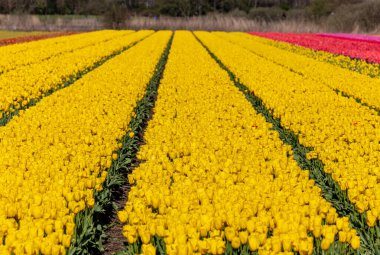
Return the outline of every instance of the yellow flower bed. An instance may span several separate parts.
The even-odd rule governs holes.
[[[294,53],[263,44],[259,38],[245,33],[229,33],[217,32],[216,35],[222,38],[232,42],[253,52],[269,60],[279,64],[303,75],[305,79],[312,79],[317,82],[322,83],[333,89],[336,89],[347,94],[359,99],[364,103],[375,108],[380,109],[380,79],[371,78],[365,75],[335,66],[331,64],[316,60]]]
[[[313,239],[322,237],[322,249],[328,249],[337,234],[345,237],[341,241],[350,243],[355,250],[360,246],[360,240],[355,231],[349,227],[348,218],[339,218],[334,208],[321,195],[321,191],[308,176],[308,171],[302,171],[293,158],[291,147],[282,143],[277,132],[270,129],[272,125],[265,121],[264,117],[257,113],[230,79],[227,73],[222,70],[190,32],[176,32],[159,90],[153,118],[149,123],[144,136],[145,144],[139,149],[138,158],[142,162],[128,177],[132,187],[128,195],[128,201],[124,209],[118,213],[119,219],[124,223],[123,234],[131,245],[141,240],[143,254],[156,254],[155,247],[150,243],[153,236],[161,237],[165,240],[167,254],[223,254],[226,250],[226,239],[234,249],[247,245],[251,251],[257,251],[261,254],[277,254],[281,251],[291,253],[295,250],[301,254],[313,254]]]
[[[266,38],[254,36],[256,41],[269,45],[305,56],[315,60],[327,62],[341,67],[347,69],[361,73],[368,76],[376,77],[380,75],[380,68],[379,64],[375,63],[368,63],[364,60],[358,59],[353,59],[347,56],[341,55],[336,55],[328,52],[322,51],[316,51],[312,49],[284,42],[273,40]]]
[[[136,102],[143,97],[146,86],[154,72],[156,65],[168,42],[171,32],[158,32],[129,50],[114,58],[65,89],[59,91],[44,99],[36,106],[24,111],[5,126],[0,128],[0,240],[4,240],[5,245],[0,241],[0,254],[65,254],[70,244],[74,228],[74,216],[86,207],[92,207],[94,203],[93,192],[101,189],[111,163],[117,156],[114,152],[120,147],[119,141],[126,133]],[[127,36],[119,45],[125,45],[130,42]],[[152,32],[139,32],[140,37]]]
[[[17,109],[25,105],[31,100],[41,96],[49,90],[59,88],[67,80],[72,76],[79,72],[84,71],[92,66],[103,58],[108,56],[141,39],[152,33],[152,31],[138,31],[140,32],[125,35],[103,43],[98,44],[54,57],[44,61],[30,65],[21,67],[9,72],[0,75],[0,117],[5,112],[12,111],[14,106]]]
[[[315,149],[309,157],[319,157],[323,162],[325,171],[331,174],[333,178],[340,186],[342,190],[347,190],[350,201],[354,203],[359,212],[367,212],[369,226],[373,226],[380,217],[380,185],[378,181],[380,177],[380,126],[379,117],[376,112],[358,104],[353,100],[338,95],[326,86],[311,79],[307,79],[256,55],[243,48],[230,43],[209,33],[200,32],[196,33],[206,45],[236,76],[241,82],[250,88],[255,95],[262,99],[264,103],[272,112],[275,117],[280,118],[282,125],[298,134],[300,143]]]
[[[9,72],[7,71],[13,70],[22,66],[37,63],[60,54],[65,53],[93,45],[132,33],[132,31],[122,31],[102,30],[104,31],[99,31],[59,37],[32,42],[16,44],[3,47],[0,47],[0,73]]]

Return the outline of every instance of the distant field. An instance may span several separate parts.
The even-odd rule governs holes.
[[[44,32],[38,31],[28,32],[12,31],[0,30],[0,40],[3,39],[14,38],[26,36],[39,35],[46,34],[49,32]]]
[[[0,30],[0,46],[4,46],[6,45],[20,43],[45,39],[54,37],[58,37],[60,36],[73,34],[75,32],[43,32],[39,31],[27,32],[12,31],[4,30]]]

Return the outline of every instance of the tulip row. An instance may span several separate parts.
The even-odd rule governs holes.
[[[22,112],[5,126],[0,128],[0,163],[0,209],[0,254],[65,254],[71,242],[75,227],[74,218],[81,210],[94,207],[94,189],[98,191],[102,190],[102,185],[107,176],[107,170],[118,156],[115,152],[121,145],[119,141],[128,131],[128,127],[136,102],[142,98],[147,84],[155,70],[156,65],[169,39],[171,32],[158,32],[139,43],[133,48],[121,54],[77,81],[71,86],[61,90],[41,100],[37,106]]]
[[[341,54],[352,58],[356,58],[376,63],[380,63],[380,58],[379,54],[380,50],[380,44],[376,42],[361,42],[354,40],[334,38],[328,37],[324,37],[313,34],[301,34],[279,33],[271,33],[253,32],[251,34],[260,36],[276,40],[281,41],[292,43],[298,45],[311,48],[315,50],[321,50],[329,52],[335,54]]]
[[[380,186],[377,181],[380,176],[380,129],[379,118],[376,112],[360,106],[352,99],[341,97],[324,85],[301,76],[252,53],[246,49],[238,47],[211,34],[198,32],[197,34],[204,44],[235,74],[237,78],[251,90],[257,97],[261,98],[266,107],[272,112],[273,116],[280,119],[283,127],[293,131],[298,135],[299,143],[315,149],[308,154],[309,158],[320,158],[324,164],[324,170],[338,183],[342,190],[346,191],[349,199],[360,213],[366,212],[367,225],[371,227],[375,225],[380,216],[379,210],[380,206]]]
[[[63,53],[69,53],[79,49],[98,44],[115,38],[120,37],[132,32],[133,31],[121,31],[117,32],[104,30],[95,32],[79,34],[54,38],[36,42],[20,44],[0,48],[0,72],[1,74],[24,66],[36,63],[40,63],[44,60],[54,57],[56,57]]]
[[[120,196],[128,180],[126,176],[133,168],[136,163],[136,155],[142,142],[142,137],[148,121],[152,116],[158,87],[166,64],[173,37],[173,32],[168,43],[159,61],[156,66],[154,73],[146,87],[145,96],[137,103],[129,125],[129,131],[120,141],[121,147],[118,151],[118,159],[113,161],[111,166],[108,171],[107,177],[103,184],[103,188],[100,192],[96,191],[94,193],[95,203],[94,208],[88,208],[76,215],[75,221],[77,222],[74,238],[69,249],[68,254],[81,254],[85,251],[90,251],[93,253],[100,254],[106,250],[110,255],[114,251],[119,251],[113,244],[121,241],[118,237],[124,240],[120,230],[121,223],[113,220],[117,218],[115,214],[115,204],[119,204],[120,200],[124,196]],[[102,240],[104,236],[106,240]]]
[[[343,93],[361,101],[362,103],[380,111],[380,80],[371,78],[365,75],[360,74],[345,69],[339,68],[327,63],[311,59],[307,57],[273,47],[262,43],[254,37],[243,33],[229,33],[217,32],[216,35],[224,39],[242,47],[268,60],[283,66],[301,75],[306,79],[311,79],[317,82],[323,83],[332,89]]]
[[[282,49],[306,56],[313,59],[327,62],[331,64],[339,66],[343,68],[358,72],[372,77],[376,77],[380,75],[380,69],[379,64],[375,63],[368,63],[367,61],[359,59],[353,59],[349,56],[342,55],[338,53],[330,52],[316,49],[305,46],[307,45],[301,46],[297,45],[295,42],[288,42],[284,41],[279,38],[271,38],[267,37],[263,34],[251,33],[251,35],[256,36],[256,40],[259,40],[263,43]]]
[[[132,34],[128,32],[124,35],[111,40],[71,52],[57,56],[41,62],[19,68],[15,70],[0,75],[0,117],[7,118],[20,108],[28,107],[29,102],[34,102],[35,100],[53,92],[58,89],[66,86],[90,70],[94,68],[102,61],[115,54],[119,53],[140,40],[153,33],[152,31],[140,31]]]
[[[45,33],[41,33],[39,34],[38,32],[32,33],[34,35],[31,35],[31,32],[27,32],[29,33],[25,33],[25,35],[17,35],[9,34],[9,36],[3,37],[5,36],[1,35],[0,44],[0,46],[4,46],[14,44],[29,42],[33,41],[37,41],[50,38],[63,36],[67,36],[74,33],[70,32],[60,32],[52,33],[54,32]]]
[[[323,250],[342,248],[346,252],[352,248],[357,249],[361,242],[355,231],[351,228],[347,217],[339,218],[336,211],[321,195],[321,191],[308,176],[308,172],[300,169],[292,157],[291,148],[281,142],[277,134],[260,114],[256,113],[244,96],[234,85],[225,71],[221,69],[191,33],[182,31],[175,34],[169,57],[159,89],[154,114],[144,135],[145,144],[139,149],[138,158],[142,163],[127,177],[132,185],[125,208],[118,213],[119,220],[124,223],[123,233],[129,244],[128,250],[133,253],[156,254],[156,249],[162,249],[156,239],[161,238],[165,244],[165,254],[228,254],[255,251],[264,254],[293,253],[312,254],[317,242]],[[337,235],[343,243],[335,242]]]

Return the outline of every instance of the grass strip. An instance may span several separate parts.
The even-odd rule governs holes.
[[[126,182],[126,174],[131,171],[132,167],[136,164],[135,158],[143,139],[143,133],[149,119],[151,118],[157,91],[168,57],[173,37],[172,35],[158,63],[154,74],[148,84],[145,95],[137,104],[134,111],[136,115],[130,120],[129,127],[131,132],[127,134],[121,139],[122,147],[118,152],[118,158],[113,162],[103,186],[103,190],[99,192],[94,191],[95,203],[93,208],[84,210],[76,215],[75,220],[75,230],[71,244],[68,253],[69,255],[78,254],[102,254],[104,250],[103,243],[106,236],[106,231],[109,227],[112,217],[115,212],[114,200]]]
[[[74,74],[61,84],[55,88],[52,88],[39,97],[31,99],[29,102],[21,107],[17,107],[13,104],[7,112],[0,112],[0,127],[6,125],[10,120],[16,116],[18,116],[20,112],[34,106],[45,97],[46,97],[61,89],[63,89],[71,85],[76,81],[83,77],[83,76],[99,67],[105,63],[109,60],[129,49],[135,45],[153,34],[153,33],[119,50],[108,56],[104,57],[100,60],[95,63],[89,68],[85,69]]]
[[[377,241],[377,237],[380,232],[379,226],[377,226],[373,229],[370,229],[366,223],[366,214],[360,214],[349,200],[348,197],[347,192],[341,190],[338,184],[333,180],[332,176],[324,171],[324,165],[322,161],[316,158],[312,159],[308,159],[306,154],[314,149],[312,148],[306,147],[299,143],[298,137],[294,132],[283,127],[280,119],[274,118],[269,109],[264,105],[262,100],[249,91],[248,87],[241,83],[239,81],[235,76],[209,49],[194,33],[194,35],[197,39],[208,52],[210,55],[220,66],[224,70],[229,74],[230,78],[239,89],[243,92],[247,99],[252,105],[256,111],[260,113],[265,117],[266,121],[273,125],[273,129],[278,132],[282,141],[291,146],[294,152],[294,158],[303,170],[309,170],[309,175],[311,179],[313,179],[322,190],[323,197],[335,207],[339,216],[348,216],[352,225],[357,231],[361,238],[361,247],[358,251],[358,254],[368,253],[369,254],[380,254],[380,245]],[[321,254],[322,252],[319,245],[315,249],[315,254]],[[354,255],[354,250],[350,252]],[[322,254],[329,254],[325,252]]]

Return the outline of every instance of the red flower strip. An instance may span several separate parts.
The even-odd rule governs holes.
[[[356,34],[337,33],[323,33],[321,34],[316,34],[319,36],[337,38],[341,39],[354,40],[364,42],[375,42],[380,43],[380,36],[375,36]]]
[[[272,32],[268,33],[258,32],[251,32],[250,34],[267,38],[279,41],[287,42],[301,46],[310,48],[315,50],[319,50],[329,52],[335,54],[339,54],[347,56],[354,58],[362,59],[371,62],[380,63],[380,43],[375,42],[371,42],[359,41],[357,39],[324,37],[313,34],[302,34],[280,33],[276,33]]]

